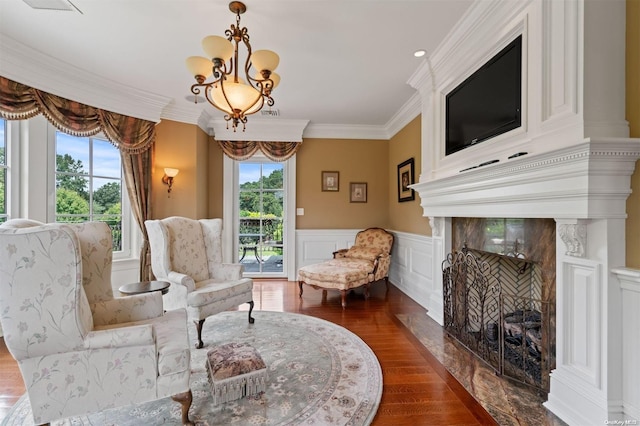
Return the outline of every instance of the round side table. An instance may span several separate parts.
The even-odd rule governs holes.
[[[119,288],[120,293],[127,295],[132,295],[152,292],[156,291],[160,291],[165,295],[168,291],[171,283],[164,281],[142,281],[144,282],[139,282],[127,284],[120,287]]]

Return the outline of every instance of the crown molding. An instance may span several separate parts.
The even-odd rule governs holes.
[[[201,116],[207,112],[203,110],[201,104],[192,104],[185,107],[177,106],[173,100],[162,110],[161,119],[191,124],[199,124]],[[201,128],[206,132],[209,130],[205,127]]]
[[[385,127],[386,129],[387,139],[391,139],[395,135],[414,119],[422,113],[422,96],[417,91],[401,108],[389,121]]]
[[[389,139],[385,126],[361,125],[331,124],[311,124],[305,129],[304,138],[347,139]]]
[[[204,132],[210,136],[214,136],[214,129],[211,124],[214,117],[206,110],[202,110],[201,113],[196,122],[198,127],[204,131]]]
[[[215,118],[198,104],[191,107],[179,107],[171,98],[141,90],[106,79],[62,61],[20,43],[4,34],[0,34],[0,75],[10,79],[52,94],[113,112],[159,123],[163,119],[197,125],[209,134],[215,133],[229,135],[226,128],[226,122],[221,118]],[[229,140],[246,140],[251,136],[252,140],[291,141],[299,141],[305,138],[388,140],[421,113],[421,101],[419,96],[413,95],[385,125],[309,124],[309,120],[291,120],[279,118],[266,119],[264,124],[248,124],[247,129],[244,133],[240,132],[227,138]],[[262,119],[250,118],[250,123],[262,123]],[[252,129],[264,128],[266,133],[258,133]],[[296,133],[299,126],[302,130],[301,136]]]
[[[210,118],[207,123],[207,133],[211,135],[210,129],[213,129],[213,136],[218,140],[241,141],[258,141],[281,142],[302,142],[303,138],[303,132],[309,121],[307,120],[295,120],[276,118],[263,119],[257,118],[249,118],[245,130],[238,129],[234,132],[232,128],[227,128],[228,122],[221,118]],[[206,116],[201,118],[198,125],[202,128],[202,124]]]
[[[22,44],[0,33],[0,75],[21,83],[55,95],[79,102],[98,108],[159,123],[162,111],[170,101],[170,98],[123,85],[78,68]]]

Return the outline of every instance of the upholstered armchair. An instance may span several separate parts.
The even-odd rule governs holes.
[[[111,283],[112,241],[109,226],[101,221],[79,224],[56,224],[16,226],[0,226],[0,318],[7,347],[19,365],[30,402],[35,424],[41,424],[72,416],[86,414],[120,406],[154,400],[170,396],[182,404],[182,422],[189,425],[188,412],[191,403],[190,378],[190,356],[185,310],[176,310],[163,314],[161,294],[155,293],[119,298],[113,298]]]
[[[382,228],[368,228],[357,233],[354,244],[348,249],[343,249],[333,252],[333,259],[316,264],[301,267],[298,271],[299,296],[302,297],[303,291],[303,284],[322,289],[325,294],[328,289],[340,290],[341,294],[341,307],[346,308],[346,292],[361,286],[365,286],[365,298],[369,297],[369,285],[384,278],[388,290],[388,275],[391,262],[391,252],[394,241],[393,235]]]
[[[181,308],[186,308],[189,317],[196,325],[197,337],[196,348],[203,348],[202,328],[207,317],[230,309],[245,303],[249,303],[248,322],[253,323],[252,311],[254,306],[253,297],[253,281],[249,278],[243,278],[244,269],[241,264],[222,263],[222,220],[217,218],[197,220],[175,216],[159,220],[149,220],[145,222],[150,245],[152,270],[156,279],[170,282],[169,291],[163,296],[165,309],[169,310]]]

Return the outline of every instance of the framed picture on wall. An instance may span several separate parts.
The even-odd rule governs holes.
[[[415,194],[413,189],[409,188],[410,185],[415,183],[414,158],[411,158],[398,165],[397,171],[398,175],[397,177],[398,193],[398,202],[411,201],[415,199]]]
[[[322,191],[326,191],[335,192],[339,191],[339,172],[335,171],[322,171]]]
[[[367,183],[356,182],[352,182],[350,185],[350,203],[367,203]]]

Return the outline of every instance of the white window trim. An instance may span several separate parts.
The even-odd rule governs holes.
[[[135,232],[132,228],[133,217],[129,197],[123,175],[121,182],[122,200],[122,251],[113,251],[113,261],[125,260],[139,257],[139,253],[132,249],[139,240]],[[55,189],[56,177],[56,151],[55,146],[57,129],[52,124],[47,123],[47,190],[48,193],[46,211],[47,222],[55,222],[56,218]],[[101,133],[90,137],[104,140],[108,140]]]
[[[233,258],[233,253],[237,251],[237,243],[233,236],[237,235],[239,223],[238,218],[239,214],[238,209],[238,163],[224,154],[223,163],[223,180],[224,184],[223,193],[223,258],[225,262],[231,262]],[[295,214],[296,198],[296,157],[295,155],[286,161],[284,169],[284,188],[286,195],[284,228],[285,248],[285,262],[286,268],[283,272],[289,281],[296,280],[296,272],[295,255],[296,251],[295,240],[296,218]],[[255,154],[251,159],[267,159],[261,155]]]
[[[5,120],[5,126],[6,150],[5,154],[6,168],[6,213],[8,219],[15,217],[19,214],[20,201],[19,192],[20,159],[19,140],[19,122],[12,120]]]

